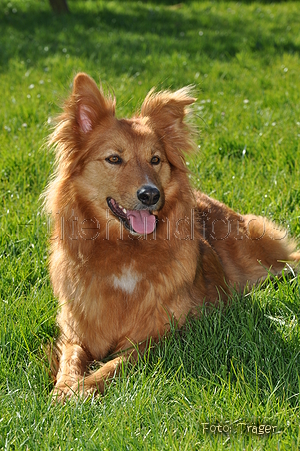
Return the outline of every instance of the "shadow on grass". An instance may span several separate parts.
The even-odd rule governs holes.
[[[1,34],[0,39],[0,71],[5,72],[9,60],[16,58],[28,63],[43,64],[51,57],[64,52],[73,57],[85,58],[94,62],[118,75],[128,71],[130,64],[124,65],[124,57],[141,71],[143,70],[143,60],[147,55],[160,57],[180,53],[190,58],[196,56],[213,60],[229,60],[245,49],[267,55],[286,52],[291,53],[299,52],[300,48],[286,32],[286,27],[291,15],[285,17],[280,24],[266,14],[261,18],[258,14],[254,21],[253,15],[226,14],[227,7],[217,8],[212,4],[205,2],[196,9],[174,8],[166,1],[159,9],[146,3],[128,2],[127,7],[122,3],[116,8],[101,2],[94,5],[93,10],[89,10],[80,3],[71,3],[72,14],[63,16],[55,16],[44,4],[43,8],[33,4],[17,11],[7,8],[0,19]],[[276,34],[272,31],[276,25]]]
[[[274,297],[262,303],[256,297],[265,296],[263,291],[241,298],[237,295],[231,305],[225,308],[203,309],[200,319],[191,319],[180,331],[173,329],[169,337],[162,340],[150,357],[150,366],[155,365],[158,358],[162,359],[164,370],[175,375],[181,367],[181,377],[194,379],[200,386],[214,384],[218,386],[224,384],[246,385],[250,393],[257,393],[263,396],[267,393],[276,393],[276,397],[290,399],[291,405],[298,405],[299,401],[297,394],[299,390],[299,331],[292,326],[299,320],[299,281],[295,279],[285,286],[276,278],[271,284],[275,291]]]

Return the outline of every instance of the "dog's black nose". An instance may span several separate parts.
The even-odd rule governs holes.
[[[147,185],[143,185],[137,192],[137,196],[140,201],[145,205],[150,206],[154,205],[159,201],[160,197],[160,191],[155,186]]]

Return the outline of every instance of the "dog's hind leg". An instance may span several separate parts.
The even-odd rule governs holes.
[[[197,206],[197,220],[203,237],[218,255],[228,284],[242,290],[248,285],[252,285],[258,281],[266,278],[269,271],[273,274],[280,274],[286,264],[294,265],[300,261],[300,252],[296,250],[296,243],[288,235],[287,231],[264,217],[238,214],[223,204],[209,197],[202,193],[196,192]]]
[[[280,227],[273,222],[265,218],[252,215],[243,215],[245,233],[247,238],[247,246],[250,252],[265,266],[271,269],[272,272],[277,273],[283,269],[286,263],[294,264],[300,261],[300,252],[296,250],[296,242],[288,236],[287,230]]]
[[[243,289],[246,285],[251,285],[266,278],[269,273],[276,275],[280,274],[287,264],[294,266],[300,261],[300,253],[296,251],[296,244],[288,235],[287,231],[265,218],[252,215],[245,215],[240,217],[238,224],[238,232],[229,234],[227,238],[221,242],[214,242],[213,244],[219,254],[222,261],[227,278],[230,282],[238,288]]]

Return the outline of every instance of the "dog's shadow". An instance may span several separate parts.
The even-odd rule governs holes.
[[[299,353],[300,285],[300,276],[283,272],[282,277],[270,277],[258,287],[253,287],[249,293],[244,295],[235,293],[227,305],[200,307],[198,318],[189,318],[180,330],[173,322],[170,326],[170,332],[157,343],[150,342],[146,352],[140,355],[136,364],[126,363],[113,383],[106,388],[110,391],[117,389],[116,384],[122,384],[126,379],[137,378],[136,384],[141,373],[147,378],[152,378],[153,372],[180,378],[187,381],[193,379],[199,386],[205,386],[207,382],[220,387],[225,384],[246,383],[250,392],[269,392],[276,387],[276,396],[290,398],[291,403],[296,402],[298,387],[298,376],[300,364]],[[51,373],[55,376],[59,356],[55,347],[51,349]],[[106,357],[105,362],[93,362],[88,369],[93,372],[116,355]]]
[[[290,398],[296,402],[295,394],[299,391],[298,381],[300,361],[299,352],[300,277],[288,276],[283,275],[283,279],[275,277],[267,281],[260,287],[253,288],[249,294],[243,296],[235,294],[228,305],[211,308],[203,307],[200,312],[200,318],[190,318],[181,330],[171,325],[171,332],[140,359],[140,365],[151,375],[151,371],[158,366],[156,362],[160,361],[160,371],[175,374],[184,379],[193,379],[202,386],[208,381],[218,386],[225,384],[245,383],[251,392],[270,393],[276,386],[276,396]]]

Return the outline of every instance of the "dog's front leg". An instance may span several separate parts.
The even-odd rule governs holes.
[[[100,368],[91,374],[74,383],[71,388],[72,392],[80,396],[86,396],[95,392],[103,394],[105,389],[105,386],[115,375],[119,373],[123,363],[128,359],[128,356],[123,355],[115,358],[112,360],[106,363]]]
[[[89,359],[87,354],[81,346],[67,342],[62,344],[59,350],[60,356],[59,361],[59,365],[56,380],[56,384],[54,390],[54,395],[57,400],[62,399],[67,396],[71,396],[75,391],[71,388],[80,380],[82,380],[88,365]]]
[[[75,382],[71,388],[72,392],[80,396],[86,396],[96,392],[103,394],[106,386],[114,376],[120,373],[123,364],[127,362],[136,363],[140,354],[143,353],[147,345],[147,341],[139,344],[139,348],[130,349],[122,353],[117,357],[109,361],[97,370],[83,378],[79,381]],[[124,342],[116,349],[121,349],[125,347]]]

